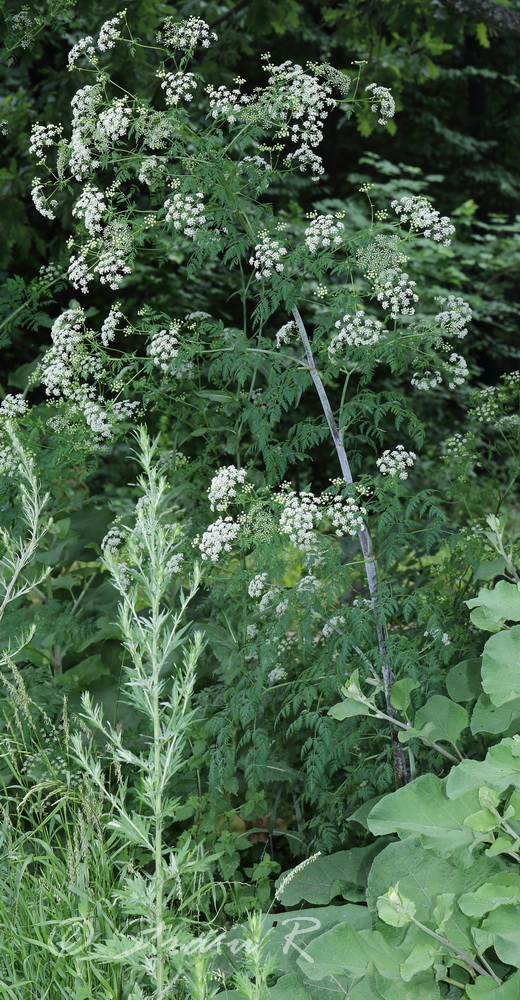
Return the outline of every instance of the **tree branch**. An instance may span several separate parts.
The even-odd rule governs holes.
[[[477,22],[483,22],[497,30],[520,35],[520,11],[512,9],[491,0],[442,0],[460,15],[467,15]]]

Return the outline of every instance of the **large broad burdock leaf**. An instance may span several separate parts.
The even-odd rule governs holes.
[[[402,839],[409,837],[418,837],[425,848],[431,849],[443,857],[457,856],[457,863],[469,868],[472,863],[472,850],[484,838],[481,833],[469,829],[463,824],[466,817],[479,809],[480,805],[476,790],[472,790],[454,802],[448,799],[445,788],[446,779],[440,779],[433,775],[424,775],[385,797],[376,804],[368,816],[367,824],[372,833],[377,835],[395,833]]]
[[[490,786],[500,792],[505,791],[510,785],[520,790],[520,738],[514,737],[504,739],[490,749],[484,761],[465,760],[451,770],[446,780],[446,793],[449,798],[459,801],[459,797],[465,797],[476,792],[480,786]]]
[[[495,705],[500,706],[507,702],[520,697],[520,626],[513,626],[510,630],[501,632],[488,640],[484,648],[482,660],[482,687]]]
[[[502,628],[506,621],[520,621],[520,589],[518,585],[509,583],[501,580],[492,590],[482,589],[477,597],[465,602],[472,611],[470,617],[473,624],[486,631],[497,632]]]

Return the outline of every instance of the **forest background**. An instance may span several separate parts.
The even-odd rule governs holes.
[[[68,69],[68,52],[121,6],[94,0],[3,3],[0,394],[25,398],[31,413],[3,408],[1,520],[4,554],[0,644],[3,658],[2,980],[6,997],[140,998],[175,996],[322,1000],[330,991],[361,1000],[516,997],[520,988],[520,791],[515,740],[520,732],[518,591],[519,6],[490,0],[351,0],[328,4],[292,0],[205,3],[128,2],[125,16],[135,38],[154,40],[164,19],[203,18],[219,42],[196,53],[196,70],[208,85],[233,87],[237,77],[261,88],[265,82],[261,56],[268,51],[273,65],[329,63],[359,82],[391,89],[397,112],[380,125],[369,102],[351,103],[326,122],[320,152],[325,170],[316,180],[298,170],[276,179],[256,202],[303,245],[313,212],[371,239],[393,199],[426,196],[456,230],[448,246],[421,239],[406,247],[410,276],[424,289],[424,309],[447,296],[461,297],[472,311],[463,354],[468,377],[413,395],[398,352],[379,368],[371,360],[355,364],[343,385],[336,369],[319,364],[371,525],[379,567],[379,606],[368,616],[363,562],[353,530],[336,541],[329,516],[321,533],[321,562],[310,564],[299,539],[273,535],[273,512],[288,490],[334,498],[342,487],[333,444],[307,369],[278,361],[249,363],[245,342],[228,331],[246,329],[267,356],[296,302],[287,288],[259,300],[232,270],[210,254],[196,259],[179,239],[139,252],[115,296],[104,283],[89,287],[87,296],[67,278],[73,202],[62,202],[57,219],[41,217],[30,196],[37,170],[31,151],[31,128],[71,121],[71,99],[84,81]],[[150,332],[197,315],[182,356],[187,367],[162,380],[150,357],[147,365],[112,375],[118,385],[127,377],[135,399],[107,443],[71,411],[60,423],[40,377],[57,318],[80,303],[86,322],[101,323],[108,310],[119,305],[130,325],[121,354],[136,352],[139,319]],[[248,470],[232,482],[250,540],[199,570],[193,563],[218,506],[218,469]],[[153,48],[109,51],[114,80],[161,98]],[[376,456],[406,440],[420,459],[406,477],[377,475]],[[303,289],[302,313],[318,342],[326,311],[322,279],[317,271]],[[222,931],[249,942],[236,956],[232,948],[188,950],[192,942]],[[124,538],[126,563],[141,575],[125,620],[125,584],[115,557]],[[294,945],[275,927],[282,906],[301,922]],[[301,358],[289,331],[276,342],[293,362]],[[147,608],[156,637],[153,659],[142,630]],[[381,620],[391,649],[393,675],[385,674]],[[173,567],[175,581],[157,576],[160,561]],[[189,109],[201,123],[204,98],[197,97]],[[252,250],[240,249],[242,280]],[[182,380],[200,352],[196,378]],[[256,341],[255,320],[273,344]],[[173,759],[161,758],[165,744],[175,745]]]

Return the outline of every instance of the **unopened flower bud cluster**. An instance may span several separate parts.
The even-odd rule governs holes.
[[[455,229],[449,218],[445,216],[441,217],[438,211],[432,208],[430,204],[424,197],[415,196],[405,196],[398,200],[393,200],[391,206],[398,216],[401,223],[409,223],[411,230],[421,232],[426,237],[430,237],[446,246],[450,245]]]
[[[363,310],[358,310],[354,316],[347,314],[340,320],[336,321],[335,327],[339,332],[335,335],[328,348],[329,354],[334,355],[344,351],[345,346],[354,347],[366,347],[376,344],[382,337],[384,330],[383,324],[379,321],[366,315]]]
[[[413,466],[417,456],[413,451],[406,451],[402,445],[398,445],[395,450],[385,450],[380,458],[376,461],[379,471],[384,475],[404,479],[408,478],[408,468]]]
[[[208,492],[211,510],[225,511],[229,505],[237,496],[237,487],[242,486],[246,478],[246,470],[238,468],[231,466],[220,468],[212,480]]]
[[[122,545],[126,543],[127,537],[127,533],[116,526],[112,526],[109,530],[101,542],[101,546],[102,550],[105,555],[117,555]]]

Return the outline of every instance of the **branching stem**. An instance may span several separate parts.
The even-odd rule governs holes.
[[[388,645],[387,626],[381,606],[377,575],[377,565],[373,550],[372,540],[368,528],[364,527],[359,532],[358,536],[363,557],[375,624],[379,651],[381,658],[383,683],[388,716],[392,719],[394,714],[390,699],[390,694],[393,681],[393,675]],[[315,386],[334,444],[345,483],[350,486],[353,482],[350,466],[340,432],[335,420],[325,388],[317,370],[310,342],[299,309],[295,306],[292,312],[304,349],[309,373]],[[390,722],[394,757],[394,774],[399,785],[407,782],[407,768],[403,749],[397,738],[397,732],[393,722]]]

